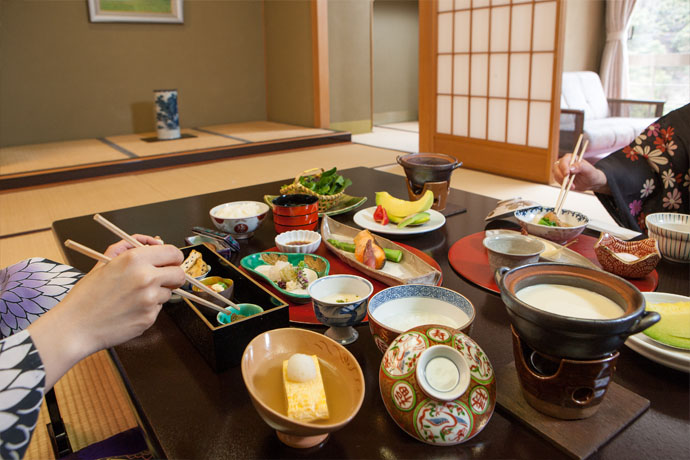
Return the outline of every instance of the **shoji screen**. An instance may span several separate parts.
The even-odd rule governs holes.
[[[447,153],[455,156],[471,168],[544,182],[549,180],[550,165],[557,154],[559,102],[560,98],[562,0],[420,0],[420,150]]]

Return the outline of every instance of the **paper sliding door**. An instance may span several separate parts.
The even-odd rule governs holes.
[[[563,0],[420,0],[420,45],[419,96],[420,150],[450,154],[461,160],[469,168],[535,181],[548,182],[550,178],[550,166],[557,157],[561,70],[563,14]]]

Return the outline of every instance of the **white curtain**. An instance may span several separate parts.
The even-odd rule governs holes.
[[[607,34],[605,47],[603,53],[600,72],[602,82],[607,98],[614,98],[618,99],[627,97],[628,77],[628,65],[627,40],[629,20],[637,0],[606,0],[606,28]]]

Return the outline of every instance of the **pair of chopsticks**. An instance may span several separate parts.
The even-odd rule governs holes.
[[[558,217],[565,202],[566,197],[572,185],[576,175],[569,172],[568,176],[564,178],[561,187],[554,211],[554,212]],[[588,145],[588,140],[586,140],[582,146],[582,149],[579,150],[583,137],[582,133],[580,135],[570,160],[569,167],[571,167],[576,163],[581,162]]]

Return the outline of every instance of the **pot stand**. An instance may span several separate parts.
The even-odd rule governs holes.
[[[424,183],[420,192],[418,194],[413,190],[418,189],[407,177],[406,182],[408,193],[410,200],[415,201],[421,198],[427,190],[431,190],[434,195],[434,202],[431,208],[440,212],[446,217],[465,212],[466,208],[446,202],[450,192],[450,185],[449,181],[435,182],[428,182]]]

